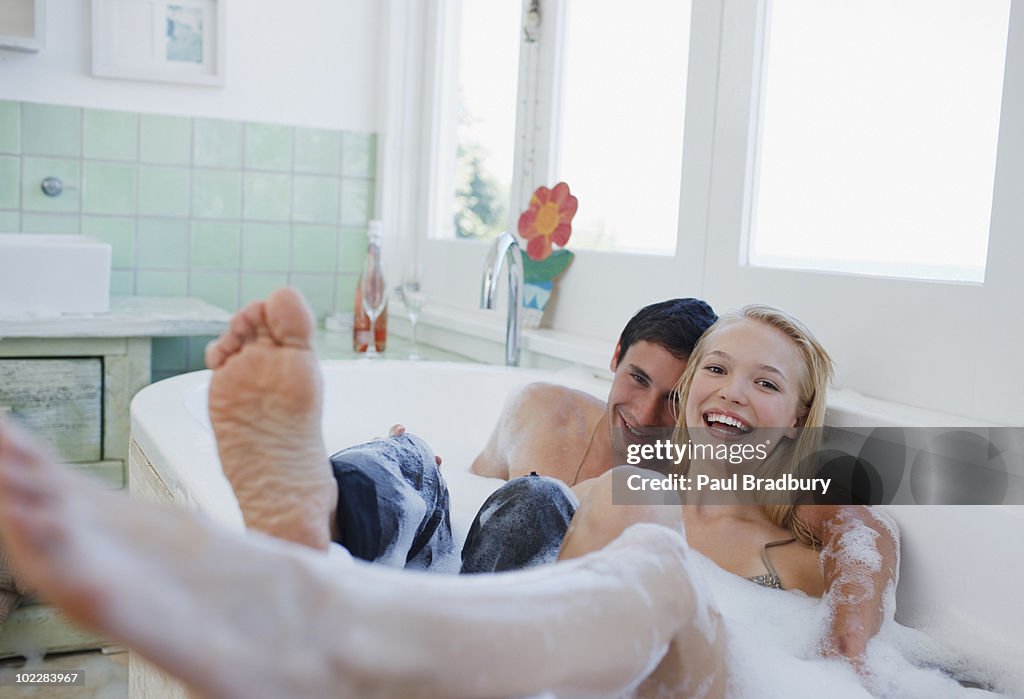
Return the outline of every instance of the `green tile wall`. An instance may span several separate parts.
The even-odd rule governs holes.
[[[182,117],[142,114],[140,118],[140,161],[147,163],[182,164],[191,164],[192,120]]]
[[[249,123],[245,125],[245,167],[251,169],[286,171],[291,171],[292,167],[293,137],[293,128],[285,126]]]
[[[184,218],[188,216],[189,210],[191,169],[186,167],[149,165],[139,165],[138,212],[141,214]]]
[[[291,176],[284,174],[276,174],[261,172],[246,172],[244,180],[244,205],[243,218],[250,220],[286,221],[290,218],[291,210]]]
[[[85,234],[113,245],[112,294],[195,296],[231,311],[285,283],[302,289],[318,316],[351,309],[356,281],[366,246],[366,222],[373,217],[377,139],[374,134],[249,122],[138,113],[0,100],[0,232]],[[210,338],[171,338],[154,345],[154,379],[202,367],[203,349]],[[65,190],[58,198],[44,196],[39,184],[47,176],[61,177]]]
[[[240,224],[236,222],[204,221],[193,221],[191,231],[191,268],[200,269],[238,270],[239,266],[240,242]]]
[[[82,211],[87,214],[113,214],[132,216],[135,212],[136,180],[136,168],[134,164],[87,160],[83,166]]]
[[[195,119],[193,127],[194,138],[193,163],[199,166],[238,168],[242,166],[243,138],[244,125],[238,122],[210,119]]]
[[[85,109],[83,115],[83,157],[88,158],[98,158],[135,161],[138,153],[138,115],[130,113]]]
[[[16,211],[0,211],[0,232],[16,232],[20,230],[20,214]]]
[[[65,157],[79,157],[81,153],[81,127],[82,109],[77,107],[24,103],[22,107],[22,129],[21,138],[22,152],[28,155],[41,155]]]
[[[337,175],[340,171],[340,161],[339,157],[341,136],[339,132],[320,129],[296,128],[294,136],[295,149],[294,158],[294,167],[296,172],[332,175]]]
[[[0,208],[7,209],[17,209],[19,205],[20,175],[20,157],[9,155],[0,155]]]
[[[293,205],[292,216],[294,221],[329,224],[336,224],[338,220],[339,189],[337,179],[332,177],[304,175],[295,175],[293,179],[292,201]]]

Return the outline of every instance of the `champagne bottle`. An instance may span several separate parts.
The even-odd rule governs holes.
[[[365,309],[362,302],[363,274],[369,269],[372,273],[380,276],[381,284],[384,284],[381,266],[382,225],[380,221],[374,220],[369,223],[367,256],[363,266],[364,272],[360,274],[357,282],[354,309],[353,338],[353,350],[357,352],[366,352],[372,336],[377,352],[383,352],[386,347],[388,310],[386,305],[371,329],[371,319]]]

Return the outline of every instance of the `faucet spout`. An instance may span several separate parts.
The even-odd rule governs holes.
[[[523,284],[523,268],[520,248],[514,236],[505,231],[494,242],[489,251],[485,265],[481,293],[481,308],[488,309],[494,308],[499,276],[504,262],[507,258],[508,288],[508,314],[506,328],[505,359],[506,366],[518,366],[520,358],[520,348],[522,328],[522,309],[521,292]]]

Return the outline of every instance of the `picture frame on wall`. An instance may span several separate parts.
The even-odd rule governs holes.
[[[1,0],[0,5],[0,49],[12,49],[20,51],[35,52],[42,50],[45,46],[45,19],[46,15],[45,0]]]
[[[227,0],[92,0],[92,71],[94,76],[150,81],[217,86],[223,86],[225,79],[225,7]]]

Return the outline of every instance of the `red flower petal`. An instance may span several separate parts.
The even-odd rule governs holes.
[[[539,186],[534,192],[531,198],[531,207],[543,205],[543,204],[548,202],[551,198],[551,190],[544,186]]]
[[[571,234],[571,226],[567,223],[560,223],[554,231],[551,237],[553,242],[563,248],[567,243]]]
[[[570,196],[566,202],[564,202],[560,208],[560,220],[566,223],[570,223],[577,211],[578,205],[578,199],[574,196]]]
[[[551,193],[551,199],[557,203],[561,209],[563,203],[570,195],[569,186],[564,182],[559,182],[554,188]]]
[[[518,232],[525,238],[529,238],[537,235],[537,231],[534,227],[537,215],[537,209],[534,207],[523,212],[519,218],[518,225]]]
[[[551,253],[551,244],[549,236],[537,236],[529,239],[527,245],[527,255],[532,259],[536,261],[540,261],[547,258]]]

